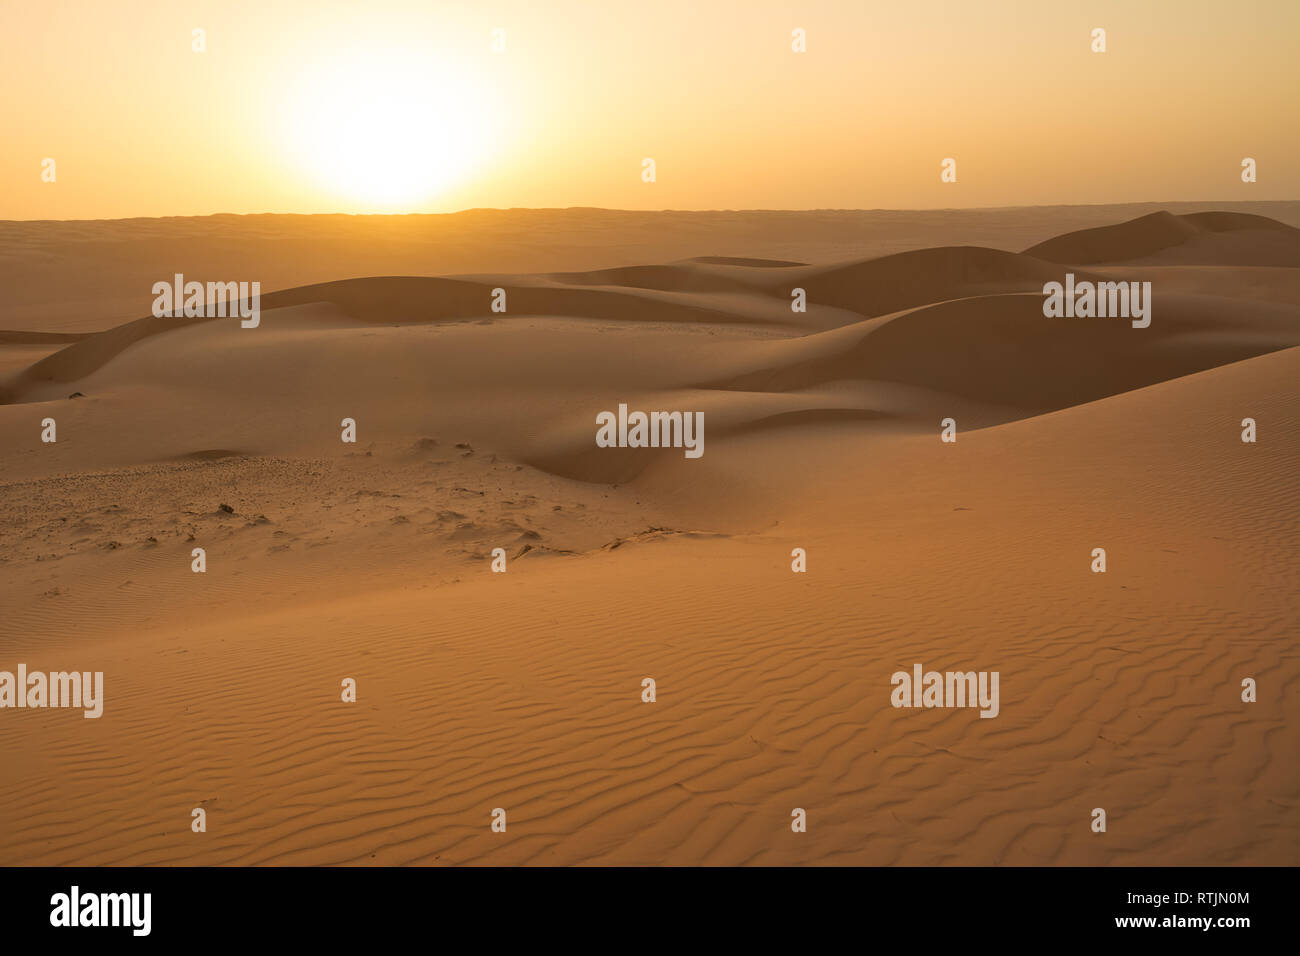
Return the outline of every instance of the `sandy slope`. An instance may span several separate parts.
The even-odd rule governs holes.
[[[1029,247],[1025,253],[936,242],[933,249],[827,262],[811,241],[776,258],[664,258],[594,272],[355,278],[266,295],[261,328],[244,331],[229,320],[142,319],[76,339],[52,339],[63,305],[49,304],[49,323],[0,339],[0,667],[104,670],[109,691],[103,718],[68,711],[0,711],[0,863],[1296,863],[1300,858],[1296,624],[1299,610],[1296,382],[1300,378],[1300,262],[1290,262],[1298,232],[1277,222],[1235,215],[1151,216]],[[1041,286],[1068,270],[1155,283],[1153,325],[1137,331],[1127,321],[1043,318]],[[706,411],[706,453],[595,448],[594,416],[625,403]],[[930,669],[999,670],[1002,713],[992,721],[967,710],[900,710],[889,706],[890,674],[918,662]],[[982,224],[1015,251],[1042,239],[1022,210]],[[504,546],[512,558],[507,574],[489,573],[489,551]],[[209,809],[209,833],[189,832],[190,809]],[[809,574],[790,573],[790,549],[809,550]],[[359,444],[339,442],[339,420],[358,420]],[[956,445],[938,441],[938,419],[955,417]],[[339,702],[339,681],[359,681],[360,702]],[[39,442],[40,419],[58,420],[59,442]],[[190,548],[205,547],[210,570],[189,572]],[[491,288],[508,289],[504,316],[488,311]],[[1090,550],[1106,547],[1110,569],[1089,572]],[[1106,834],[1089,832],[1092,807],[1106,807]],[[489,832],[489,811],[505,807],[506,835]],[[1258,681],[1258,704],[1242,704],[1239,681]],[[809,311],[792,313],[791,288],[808,289]],[[1242,444],[1239,422],[1260,423],[1258,444]],[[658,680],[659,701],[640,702],[644,676]],[[809,832],[788,827],[793,807],[808,810]]]

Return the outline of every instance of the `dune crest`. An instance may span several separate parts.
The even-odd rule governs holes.
[[[1166,212],[1157,212],[1124,223],[1087,229],[1055,237],[1025,250],[1025,254],[1053,262],[1087,264],[1128,262],[1194,265],[1242,265],[1300,267],[1300,230],[1262,215],[1230,212],[1205,212],[1179,216]]]

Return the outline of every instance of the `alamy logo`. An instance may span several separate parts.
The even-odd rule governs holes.
[[[1132,318],[1132,328],[1147,328],[1151,321],[1151,282],[1105,282],[1095,283],[1086,280],[1076,284],[1074,273],[1067,273],[1065,284],[1049,282],[1043,285],[1043,316],[1051,318],[1067,317]]]
[[[180,314],[186,317],[241,317],[241,328],[257,328],[260,322],[260,281],[246,282],[209,282],[205,284],[195,281],[184,282],[183,274],[175,274],[172,283],[161,281],[154,283],[151,290],[156,297],[151,314],[159,318]]]
[[[601,447],[657,448],[662,447],[685,448],[685,457],[694,459],[703,456],[704,412],[657,411],[649,413],[638,411],[628,413],[626,404],[619,404],[617,416],[613,411],[602,411],[595,417],[599,428],[596,434],[596,446]]]
[[[84,708],[84,718],[94,719],[102,716],[104,703],[103,672],[38,672],[28,673],[26,665],[19,663],[17,674],[0,670],[0,708]]]
[[[151,933],[151,893],[81,893],[77,885],[73,885],[68,893],[56,893],[51,898],[50,925],[56,927],[130,927],[136,937],[147,936]]]
[[[891,683],[895,688],[891,694],[891,703],[894,708],[909,707],[981,707],[980,718],[993,718],[999,715],[999,672],[923,672],[922,664],[914,664],[912,673],[901,671],[892,674]]]

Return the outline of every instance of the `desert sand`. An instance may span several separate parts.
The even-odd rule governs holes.
[[[73,709],[0,710],[0,864],[1294,864],[1300,861],[1300,431],[1300,202],[950,212],[623,213],[603,210],[476,211],[451,217],[246,217],[0,225],[0,669],[103,671],[104,716],[90,721]],[[261,324],[150,316],[151,284],[178,272],[199,280],[262,280]],[[706,452],[595,447],[595,415],[618,406],[704,411]],[[1000,672],[1001,713],[891,707],[891,674],[920,662],[928,669]],[[1153,322],[1043,316],[1042,286],[1065,276],[1153,283]],[[340,442],[341,419],[356,420],[357,443]],[[807,833],[791,832],[791,809],[807,810]],[[957,442],[940,441],[940,420],[956,420]],[[807,573],[791,573],[794,548],[807,550]],[[507,312],[491,312],[492,289],[507,290]],[[191,832],[192,809],[207,810],[207,832]],[[794,287],[807,290],[807,312],[791,312]],[[44,418],[57,420],[57,443],[41,442]],[[207,572],[190,571],[194,547],[206,549]],[[496,547],[509,554],[506,574],[489,568]],[[1104,835],[1089,828],[1095,807],[1109,815]],[[1245,677],[1258,682],[1258,702],[1241,701]],[[1258,441],[1240,440],[1245,417],[1257,420]],[[339,699],[344,678],[357,681],[357,702]],[[505,834],[489,828],[496,807],[509,815]],[[644,677],[657,681],[657,701],[641,701]],[[1090,570],[1096,547],[1107,550],[1106,573]]]

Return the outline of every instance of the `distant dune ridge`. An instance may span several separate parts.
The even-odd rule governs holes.
[[[1177,215],[1227,211],[1268,217],[1300,227],[1300,201],[1289,202],[1136,204],[921,211],[875,210],[768,210],[635,212],[601,209],[478,209],[443,215],[377,216],[323,215],[265,215],[52,222],[0,221],[0,329],[43,329],[66,332],[99,331],[148,313],[150,285],[178,273],[200,280],[258,279],[266,292],[343,279],[389,275],[440,276],[497,273],[545,274],[631,268],[698,258],[705,264],[743,264],[746,259],[828,264],[863,261],[901,252],[961,244],[1020,251],[1069,231],[1109,226],[1154,213]]]
[[[151,282],[172,276],[279,282],[239,271],[230,236],[301,228],[272,216],[206,223],[0,224],[0,241],[84,254],[85,275],[43,288],[56,266],[0,264],[17,292],[0,310],[0,360],[2,663],[105,673],[102,719],[67,722],[56,712],[0,716],[0,747],[14,755],[0,783],[0,863],[1296,863],[1300,847],[1296,628],[1300,607],[1297,387],[1300,376],[1300,228],[1256,210],[1141,210],[1108,222],[1094,209],[918,213],[622,214],[477,211],[458,220],[465,249],[544,223],[553,251],[504,238],[500,269],[483,253],[458,275],[386,274],[415,262],[409,223],[321,222],[268,270],[312,275],[296,258],[314,247],[340,272],[349,250],[376,273],[282,287],[261,296],[261,322],[122,316],[127,276],[146,315]],[[919,661],[940,670],[1001,672],[999,715],[890,708],[890,675]],[[621,406],[703,412],[706,453],[596,446],[597,414]],[[1076,278],[1152,283],[1152,322],[1043,316],[1043,285]],[[109,249],[123,235],[145,257],[114,273]],[[189,833],[190,808],[210,807],[209,833]],[[505,838],[487,829],[495,806],[510,812]],[[790,808],[808,808],[808,833],[790,833]],[[1240,701],[1241,678],[1258,680],[1259,702]],[[358,680],[357,704],[339,701],[342,678]],[[1108,549],[1107,573],[1089,571],[1093,548]],[[167,252],[176,229],[188,229],[184,257]],[[1111,819],[1106,835],[1088,829],[1096,806]],[[387,228],[389,252],[356,236]],[[643,677],[657,679],[659,700],[640,702]],[[791,573],[793,548],[808,552],[808,573]],[[508,572],[490,572],[492,549],[506,549]],[[339,441],[343,418],[356,421],[357,444]],[[58,442],[41,443],[45,418],[57,420]],[[193,548],[205,548],[208,571],[191,572]],[[956,419],[957,442],[939,441],[945,418]],[[1257,422],[1257,442],[1240,440],[1245,418]]]
[[[1209,212],[1178,216],[1165,212],[1157,212],[1131,222],[1082,230],[1057,237],[1027,249],[1025,254],[1054,262],[1085,264],[1127,261],[1190,265],[1242,265],[1295,267],[1300,261],[1300,230],[1264,216],[1245,213]]]
[[[1215,250],[1234,262],[1266,240],[1288,268],[1300,268],[1300,230],[1254,215],[1201,213],[1182,217],[1156,213],[1130,222],[1066,235],[1018,254],[977,247],[939,247],[824,267],[746,259],[744,264],[696,261],[544,276],[386,277],[341,280],[262,295],[261,308],[274,323],[277,311],[295,309],[283,340],[305,374],[317,366],[311,352],[330,349],[335,335],[316,336],[300,309],[328,307],[332,332],[341,313],[356,324],[401,325],[474,321],[530,325],[510,332],[517,339],[555,334],[537,331],[536,320],[553,317],[656,327],[665,347],[661,361],[633,369],[617,379],[643,391],[665,387],[783,395],[781,412],[807,410],[803,392],[830,383],[893,382],[1005,408],[1007,417],[1053,410],[1298,344],[1297,307],[1282,303],[1228,303],[1232,297],[1181,293],[1176,282],[1160,281],[1160,319],[1140,337],[1120,323],[1076,319],[1044,320],[1040,305],[1043,284],[1064,278],[1063,264],[1097,261],[1102,249],[1127,250],[1137,259],[1194,245],[1207,232],[1221,238]],[[46,401],[101,370],[134,345],[211,320],[149,316],[67,344],[0,384],[0,402]],[[674,353],[671,325],[744,327],[745,339],[683,361]],[[530,375],[558,386],[574,372],[563,353],[546,363],[547,348],[540,343]],[[773,413],[770,401],[744,409],[733,403],[717,408],[724,427],[746,426]],[[423,346],[395,336],[395,350],[426,349],[432,365],[443,342],[425,337]],[[790,309],[792,288],[804,288],[810,307],[802,313]],[[494,288],[507,293],[507,313],[490,311]],[[1077,278],[1101,281],[1128,274],[1081,270]],[[875,412],[842,389],[844,408]],[[580,446],[590,445],[586,420],[572,438]],[[525,447],[497,447],[524,456]]]

